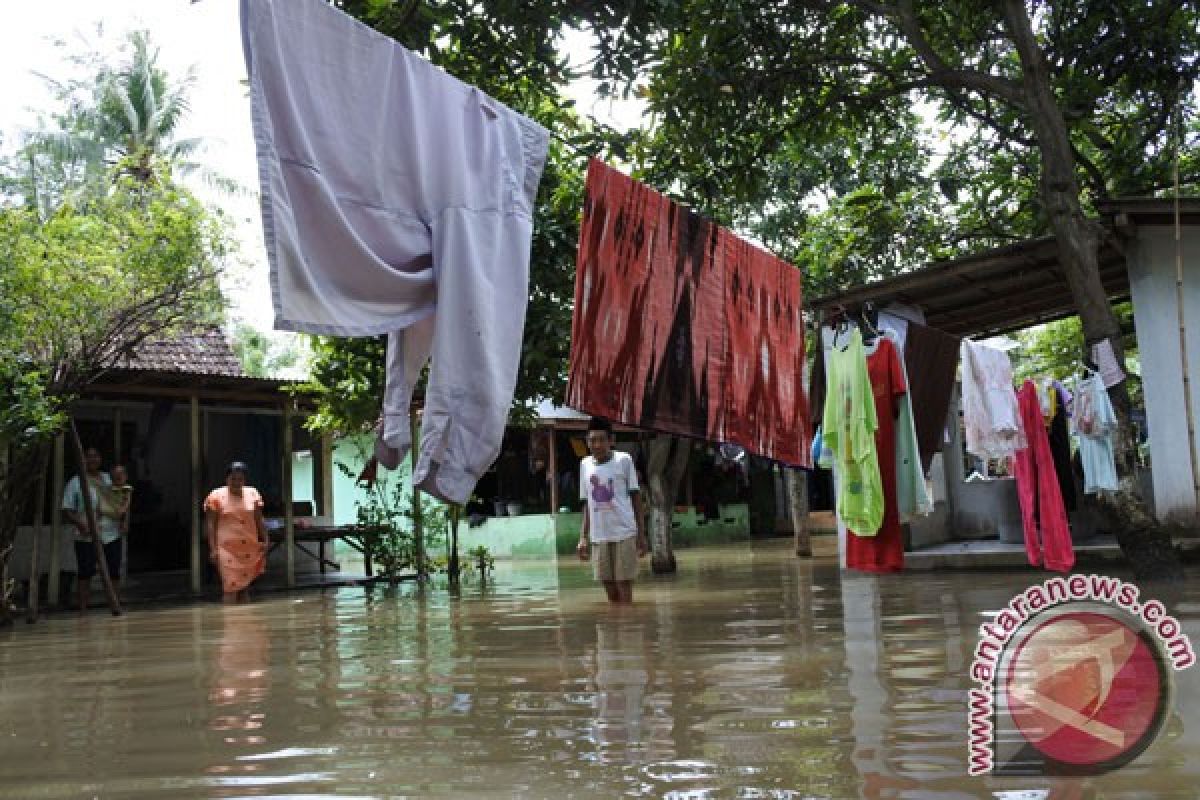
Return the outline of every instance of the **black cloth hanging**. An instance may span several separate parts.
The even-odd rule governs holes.
[[[1066,511],[1073,512],[1077,507],[1075,484],[1071,455],[1070,437],[1066,406],[1066,398],[1058,388],[1054,386],[1053,390],[1057,393],[1056,411],[1051,421],[1048,432],[1049,444],[1062,498]]]
[[[933,455],[941,449],[950,402],[955,383],[960,354],[960,338],[931,327],[910,321],[905,337],[904,358],[909,380],[909,392],[913,410],[915,427],[923,470],[928,473]]]

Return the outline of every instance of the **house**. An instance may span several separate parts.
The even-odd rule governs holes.
[[[1139,351],[1151,464],[1142,479],[1144,497],[1160,521],[1173,520],[1195,525],[1200,514],[1200,452],[1189,429],[1200,410],[1200,391],[1192,380],[1200,366],[1200,198],[1183,199],[1121,198],[1099,204],[1100,221],[1110,233],[1099,252],[1100,278],[1111,301],[1132,300]],[[941,263],[818,298],[808,304],[815,311],[872,303],[878,309],[893,304],[918,309],[928,325],[963,337],[988,338],[1076,314],[1075,306],[1061,266],[1055,237],[1042,237]],[[933,517],[910,526],[911,564],[948,565],[1021,563],[1024,554],[1018,539],[996,548],[997,520],[1020,518],[1015,493],[996,481],[990,488],[966,482],[957,404],[953,404],[946,424],[951,437],[931,470],[938,510]],[[1075,547],[1107,555],[1116,553],[1115,541]],[[1175,280],[1180,269],[1183,316],[1179,314]],[[1078,528],[1087,528],[1088,522],[1080,518]]]
[[[131,584],[155,575],[155,584],[199,594],[211,577],[203,540],[201,503],[211,489],[224,484],[226,466],[235,459],[250,465],[250,482],[264,495],[268,515],[280,518],[284,540],[294,535],[294,496],[300,494],[314,506],[313,516],[332,516],[331,443],[304,430],[302,412],[282,381],[247,377],[222,330],[210,327],[147,343],[87,389],[70,410],[85,446],[96,446],[104,455],[106,468],[118,462],[127,466],[135,491],[125,563]],[[71,534],[58,512],[65,479],[78,468],[62,436],[56,443],[46,490],[43,545],[39,549],[39,569],[47,578],[47,595],[53,603],[60,595],[60,579],[75,569]],[[320,563],[301,547],[289,546],[274,549],[268,569],[293,586],[298,574],[319,569]],[[20,531],[9,573],[20,581],[29,579],[32,521]],[[295,452],[320,453],[316,467],[294,477]]]

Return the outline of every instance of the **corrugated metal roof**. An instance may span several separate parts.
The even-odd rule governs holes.
[[[880,308],[890,302],[899,302],[923,308],[928,325],[959,336],[983,337],[1003,334],[1077,313],[1059,258],[1056,239],[1046,236],[948,261],[934,263],[917,270],[815,299],[806,304],[812,310],[829,310],[841,305],[851,309],[868,301]],[[1118,300],[1129,298],[1129,281],[1123,254],[1107,242],[1098,253],[1100,278],[1108,297]]]

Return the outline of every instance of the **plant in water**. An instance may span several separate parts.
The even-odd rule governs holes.
[[[488,573],[494,570],[494,559],[487,547],[482,544],[466,552],[470,563],[473,567],[469,566],[466,572],[467,576],[473,571],[478,573],[481,585],[487,582]]]
[[[395,476],[376,480],[370,487],[365,500],[356,503],[356,523],[365,530],[363,536],[368,556],[379,574],[394,583],[408,570],[424,576],[445,569],[444,558],[430,556],[431,550],[444,541],[449,524],[447,510],[439,504],[428,502],[414,506],[411,492],[403,481]],[[358,478],[349,466],[342,462],[337,462],[338,469],[347,477]],[[418,564],[418,553],[423,555],[424,564]],[[420,542],[416,536],[420,529]]]

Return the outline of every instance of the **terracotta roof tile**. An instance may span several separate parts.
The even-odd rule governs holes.
[[[132,357],[124,359],[120,367],[126,369],[187,374],[244,377],[245,373],[224,332],[218,327],[214,326],[194,331],[182,333],[166,338],[148,341],[140,346]]]

